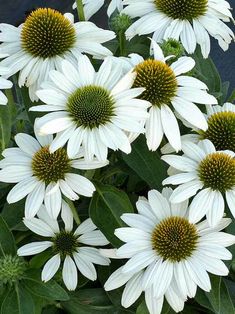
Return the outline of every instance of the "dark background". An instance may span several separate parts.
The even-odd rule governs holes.
[[[72,11],[72,5],[75,0],[0,0],[0,22],[2,22],[17,25],[24,21],[25,16],[32,10],[38,7],[49,7],[57,9],[63,12],[71,12],[76,13],[76,11]],[[233,42],[230,46],[229,50],[225,52],[220,48],[215,40],[212,40],[211,56],[217,67],[221,75],[223,81],[230,81],[230,93],[235,87],[235,45]],[[98,26],[106,28],[107,17],[104,10],[98,12],[92,19]],[[230,5],[235,9],[235,0],[229,0]],[[234,30],[234,26],[230,22],[230,27]]]

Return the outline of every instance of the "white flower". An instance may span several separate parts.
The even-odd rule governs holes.
[[[66,61],[62,61],[62,72],[56,71],[50,72],[50,78],[54,81],[43,85],[45,88],[37,92],[38,96],[46,105],[32,107],[30,110],[41,111],[53,111],[39,119],[39,126],[41,134],[50,134],[59,132],[50,147],[51,152],[62,146],[68,141],[67,151],[69,157],[75,156],[79,151],[81,144],[84,148],[85,159],[90,160],[95,156],[100,160],[106,160],[109,147],[114,150],[120,149],[126,153],[130,153],[131,149],[130,140],[125,132],[144,133],[143,123],[148,116],[147,109],[149,105],[148,101],[134,99],[143,92],[143,88],[131,89],[132,84],[135,77],[135,73],[129,73],[120,80],[121,74],[121,70],[119,66],[113,67],[112,61],[108,58],[104,61],[97,74],[88,57],[83,56],[78,59],[78,68]]]
[[[36,139],[27,134],[20,133],[15,136],[15,141],[18,147],[10,148],[5,149],[2,154],[4,159],[0,161],[0,181],[10,183],[17,183],[11,190],[7,197],[8,203],[13,203],[18,201],[26,196],[25,209],[25,214],[26,218],[30,218],[34,217],[44,200],[51,217],[56,218],[58,216],[61,206],[62,194],[74,201],[79,198],[78,194],[83,195],[90,198],[95,190],[94,185],[85,177],[75,173],[71,170],[80,169],[93,169],[105,166],[107,162],[100,162],[96,160],[88,163],[82,158],[69,159],[64,148],[59,149],[51,154],[49,151],[49,146],[53,139],[53,135],[43,136],[39,136],[35,126],[35,131]]]
[[[91,0],[82,0],[84,7],[83,6],[84,11],[85,19],[88,20],[98,11],[100,10],[100,9],[104,4],[104,0],[95,0],[97,1]],[[122,0],[111,0],[109,5],[107,11],[108,16],[110,17],[113,12],[117,9],[120,12],[123,8]],[[77,8],[77,6],[76,2],[74,2],[73,7],[73,9]]]
[[[200,140],[207,139],[211,141],[214,145],[217,150],[230,150],[235,152],[235,105],[231,103],[226,103],[221,106],[217,105],[211,106],[206,106],[207,112],[205,116],[208,124],[208,128],[205,132],[196,128],[181,118],[186,126],[192,128],[195,133],[181,136],[182,147],[184,143],[190,141],[197,144]],[[167,154],[171,153],[175,151],[173,147],[168,143],[161,148],[162,154]]]
[[[224,195],[232,214],[235,218],[235,158],[234,160],[235,153],[229,150],[217,151],[212,143],[208,140],[204,140],[196,144],[189,142],[184,142],[182,149],[184,154],[183,156],[171,155],[162,156],[162,159],[171,166],[176,169],[178,173],[172,175],[163,181],[163,184],[168,184],[179,185],[173,192],[170,198],[170,201],[175,204],[186,200],[195,195],[189,209],[189,221],[193,223],[200,221],[200,219],[206,215],[208,220],[209,225],[214,226],[218,223],[223,216],[225,204],[224,203]]]
[[[216,39],[223,50],[227,50],[229,45],[234,37],[233,31],[223,22],[228,22],[233,19],[230,10],[230,6],[228,2],[223,0],[204,0],[200,1],[196,0],[187,1],[183,0],[149,0],[145,1],[139,0],[124,0],[122,4],[128,5],[122,12],[134,18],[140,17],[137,21],[132,24],[126,32],[126,36],[130,39],[136,35],[140,35],[149,34],[154,32],[153,38],[158,42],[172,38],[180,40],[188,53],[192,53],[195,51],[197,42],[201,46],[201,50],[204,57],[207,58],[210,51],[210,35]]]
[[[7,78],[19,71],[19,87],[23,86],[24,84],[28,87],[31,100],[38,100],[34,92],[40,88],[42,82],[47,80],[49,71],[53,69],[59,69],[61,66],[61,61],[65,59],[73,61],[84,52],[90,54],[96,58],[104,58],[105,56],[112,55],[112,52],[100,44],[115,38],[114,32],[99,28],[94,24],[90,22],[83,22],[73,23],[73,14],[62,14],[52,9],[43,8],[35,10],[29,15],[24,23],[18,28],[8,24],[0,24],[0,41],[3,42],[0,46],[0,54],[9,54],[4,60],[0,62],[0,66],[4,66],[8,68]]]
[[[90,280],[95,281],[97,278],[96,270],[93,264],[102,265],[109,265],[109,259],[101,255],[98,250],[92,246],[103,246],[109,243],[102,233],[100,232],[89,218],[79,225],[75,231],[73,231],[73,217],[70,209],[67,203],[63,201],[62,204],[61,217],[64,223],[64,228],[60,230],[57,220],[51,218],[48,214],[46,208],[42,205],[37,215],[40,218],[24,219],[24,223],[30,230],[39,235],[48,239],[46,241],[34,242],[25,245],[18,249],[17,254],[20,256],[28,256],[40,253],[51,247],[53,257],[48,260],[44,266],[41,275],[42,281],[47,282],[54,276],[59,269],[60,265],[63,264],[62,273],[63,280],[68,290],[75,290],[77,285],[77,270]]]
[[[146,123],[146,135],[148,148],[155,151],[159,146],[162,140],[164,133],[172,146],[177,151],[181,149],[181,144],[180,131],[176,117],[176,115],[181,117],[196,127],[205,131],[208,127],[204,115],[194,103],[205,104],[216,104],[217,102],[214,96],[207,93],[207,86],[199,80],[191,76],[181,75],[193,69],[195,62],[191,57],[181,57],[170,65],[165,62],[167,58],[165,58],[161,49],[157,43],[152,40],[152,46],[154,55],[154,59],[145,60],[140,56],[136,54],[131,54],[129,60],[137,73],[136,78],[132,87],[144,87],[146,91],[139,97],[150,102],[152,105],[149,111],[150,115]],[[127,58],[118,60],[114,59],[117,64],[123,63],[122,70],[126,69],[126,65]],[[173,113],[172,106],[175,110],[176,114]]]
[[[12,82],[2,77],[0,77],[0,105],[6,105],[8,101],[7,97],[5,95],[1,90],[4,89],[8,89],[12,88],[13,85]],[[4,71],[6,74],[8,70],[7,68],[2,68],[1,66],[0,71],[3,75]]]
[[[122,297],[122,306],[128,307],[135,302],[144,290],[145,298],[150,314],[157,314],[161,312],[164,296],[175,312],[183,311],[184,303],[188,297],[193,298],[196,293],[197,286],[206,291],[210,291],[211,287],[209,276],[207,272],[221,276],[227,276],[229,271],[221,259],[230,260],[233,256],[225,247],[235,244],[235,236],[220,231],[230,223],[232,219],[223,219],[214,227],[210,227],[206,221],[195,224],[188,220],[187,210],[188,202],[186,201],[176,204],[171,204],[168,199],[173,191],[169,188],[163,190],[162,194],[155,190],[151,190],[148,194],[148,199],[140,198],[137,203],[138,214],[123,214],[121,218],[129,227],[116,229],[115,235],[125,243],[115,253],[120,258],[128,258],[127,263],[112,274],[105,284],[105,290],[109,291],[126,284]]]

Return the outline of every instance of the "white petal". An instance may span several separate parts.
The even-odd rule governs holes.
[[[123,267],[125,266],[123,266],[119,268],[114,272],[112,273],[106,282],[104,286],[104,289],[107,291],[113,290],[118,288],[125,284],[133,275],[132,273],[123,273]]]
[[[44,265],[41,276],[42,281],[46,282],[50,280],[55,274],[58,270],[60,265],[61,260],[60,259],[60,254],[56,254],[56,255],[49,259],[45,265]]]
[[[45,183],[43,182],[39,182],[39,184],[35,187],[33,191],[29,193],[26,199],[25,206],[25,217],[29,219],[30,219],[35,216],[43,202],[45,191]]]
[[[75,232],[75,235],[78,235],[93,231],[97,228],[90,218],[87,219],[78,226]]]
[[[173,203],[179,203],[188,199],[192,196],[196,194],[198,190],[202,188],[203,186],[203,185],[200,181],[194,180],[195,181],[188,182],[181,185],[174,190],[170,198],[170,201]]]
[[[65,180],[70,187],[77,193],[88,197],[91,197],[94,191],[95,191],[95,187],[91,182],[91,181],[86,178],[82,176],[77,174],[69,173],[70,174],[66,174]]]
[[[152,190],[148,192],[148,197],[151,208],[156,217],[160,220],[164,219],[170,216],[171,214],[169,202],[167,200],[161,193],[156,190]]]
[[[54,219],[57,219],[59,213],[61,208],[61,202],[62,198],[61,193],[59,188],[59,184],[58,182],[56,183],[50,183],[47,187],[46,189],[44,201],[45,201],[45,205],[49,215]]]
[[[130,306],[138,299],[142,292],[141,279],[142,281],[142,272],[139,272],[130,279],[127,283],[124,289],[122,296],[121,303],[123,307],[127,308]]]
[[[25,197],[28,194],[37,186],[38,182],[34,177],[31,177],[17,183],[13,188],[12,188],[7,197],[8,204],[9,203],[14,203]]]
[[[28,228],[35,233],[42,236],[47,237],[53,237],[54,235],[54,233],[51,227],[47,224],[41,220],[37,218],[33,218],[29,219],[24,218],[23,221],[27,228]]]
[[[156,258],[156,254],[154,251],[151,250],[147,251],[141,252],[137,254],[130,259],[128,261],[124,266],[123,269],[123,273],[127,273],[130,272],[135,273],[143,269],[152,263]]]
[[[171,65],[171,67],[173,70],[176,76],[181,75],[179,74],[185,73],[191,70],[192,70],[195,65],[195,61],[190,57],[181,57],[175,62]]]
[[[75,290],[77,285],[77,270],[74,262],[70,256],[66,256],[63,266],[62,273],[63,280],[68,290]]]
[[[214,226],[215,226],[220,222],[223,217],[224,211],[225,206],[223,197],[220,191],[213,191],[214,196],[213,203],[210,205],[208,205],[208,209],[207,214],[206,214],[209,225],[213,227]]]
[[[85,259],[82,255],[78,253],[74,253],[73,256],[74,259],[78,269],[86,278],[93,281],[97,279],[97,274],[94,266],[90,261]]]
[[[233,190],[228,190],[230,191],[226,191],[226,198],[228,206],[234,218],[235,216],[235,191]]]
[[[73,216],[70,206],[63,200],[62,199],[62,204],[61,217],[65,225],[65,230],[68,231],[72,231],[73,227]]]
[[[211,210],[213,205],[215,193],[210,188],[206,188],[199,192],[194,198],[190,206],[189,211],[189,221],[192,223],[197,223],[203,217],[204,217],[208,210]]]
[[[109,242],[101,232],[102,231],[96,230],[94,231],[90,231],[92,232],[85,233],[78,238],[78,242],[79,240],[81,243],[93,246],[101,246],[109,244]]]
[[[53,243],[49,241],[42,241],[40,242],[33,242],[25,245],[21,247],[17,250],[17,255],[22,256],[28,256],[40,253],[42,252],[53,245]]]
[[[18,133],[15,137],[15,141],[16,143],[20,148],[22,150],[29,155],[32,156],[41,148],[40,144],[38,143],[36,139],[35,139],[31,136],[27,134],[22,133]]]
[[[178,124],[174,114],[173,113],[170,108],[166,105],[162,105],[161,108],[161,114],[162,126],[165,134],[169,142],[176,151],[177,153],[180,149],[181,151],[181,145],[180,132]]]

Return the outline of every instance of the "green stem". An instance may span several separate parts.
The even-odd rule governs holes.
[[[77,224],[78,225],[82,224],[81,223],[81,221],[78,214],[76,209],[72,201],[66,197],[65,198],[65,199],[71,210],[75,221]]]
[[[82,0],[76,0],[77,8],[78,15],[79,19],[79,21],[85,21],[85,17],[84,12]]]
[[[123,31],[120,31],[119,34],[119,42],[120,52],[120,56],[125,56],[125,46],[126,40],[125,35]]]

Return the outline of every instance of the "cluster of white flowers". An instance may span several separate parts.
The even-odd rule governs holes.
[[[144,291],[147,308],[151,314],[161,313],[164,297],[176,312],[183,310],[186,299],[195,297],[197,286],[208,292],[211,288],[208,272],[220,276],[228,276],[228,269],[222,260],[229,260],[233,257],[226,247],[235,243],[235,236],[220,231],[231,223],[231,218],[223,218],[226,204],[235,218],[235,106],[229,102],[220,107],[216,98],[208,92],[208,86],[193,75],[195,60],[189,56],[165,56],[159,44],[168,39],[180,40],[187,53],[192,54],[199,43],[203,55],[206,59],[210,51],[210,35],[218,40],[220,46],[226,50],[234,37],[233,33],[225,23],[232,19],[228,2],[223,0],[184,1],[180,0],[113,0],[108,2],[107,15],[124,14],[135,20],[125,33],[128,40],[137,35],[154,34],[149,44],[150,57],[146,59],[135,53],[125,57],[114,57],[105,44],[116,37],[115,32],[99,28],[88,19],[104,5],[104,0],[83,0],[85,21],[74,22],[73,14],[62,14],[54,9],[42,8],[33,11],[19,27],[0,23],[0,89],[10,89],[13,83],[7,79],[17,74],[19,87],[27,86],[31,101],[39,101],[29,111],[41,112],[41,116],[35,119],[34,136],[19,132],[14,139],[17,147],[6,148],[2,153],[3,158],[0,162],[0,182],[15,183],[7,197],[8,203],[14,203],[26,197],[23,223],[31,231],[48,239],[27,244],[18,249],[18,255],[25,256],[37,254],[51,248],[53,255],[46,263],[42,271],[42,281],[49,281],[56,273],[62,264],[62,276],[67,289],[74,290],[77,286],[77,270],[90,280],[98,279],[94,264],[109,265],[110,257],[129,260],[112,274],[103,287],[108,291],[125,285],[122,297],[122,305],[129,308]],[[119,150],[127,154],[131,152],[132,142],[141,134],[145,134],[148,148],[152,151],[158,150],[164,137],[168,142],[161,150],[163,160],[171,166],[168,170],[169,177],[163,181],[163,185],[176,185],[176,189],[164,188],[161,193],[155,190],[148,191],[148,199],[140,197],[136,204],[138,214],[123,214],[121,218],[128,226],[116,229],[115,234],[125,244],[116,250],[110,249],[97,249],[92,246],[105,246],[110,243],[89,218],[80,224],[74,231],[73,214],[68,202],[78,200],[79,196],[92,197],[96,186],[78,171],[102,168],[108,165],[108,150]],[[191,129],[195,133],[181,136],[179,123]],[[7,105],[7,97],[0,90],[0,104]],[[61,216],[64,226],[60,227],[58,221]]]

